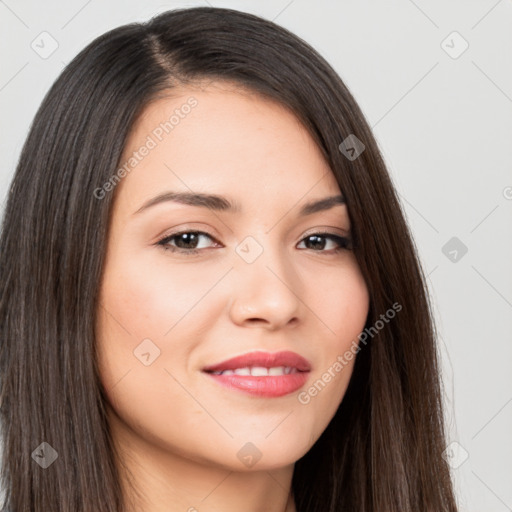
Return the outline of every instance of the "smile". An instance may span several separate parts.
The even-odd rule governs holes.
[[[289,351],[272,352],[254,351],[240,355],[202,369],[204,373],[221,385],[248,394],[259,397],[279,397],[287,395],[296,391],[304,385],[308,378],[311,368],[310,362],[299,354]]]

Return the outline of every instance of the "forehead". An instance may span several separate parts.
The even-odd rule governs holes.
[[[258,94],[226,84],[215,84],[202,89],[198,87],[181,87],[169,92],[169,96],[155,100],[147,106],[132,130],[121,159],[120,166],[127,165],[128,171],[118,186],[119,200],[134,205],[166,191],[187,191],[215,193],[231,197],[238,203],[253,209],[269,208],[271,204],[294,204],[330,194],[340,193],[340,189],[324,157],[307,130],[287,108]]]

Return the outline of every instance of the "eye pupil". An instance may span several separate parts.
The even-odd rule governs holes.
[[[323,249],[325,246],[325,237],[320,236],[316,235],[311,235],[306,238],[306,240],[315,240],[312,245],[314,246],[309,248]]]
[[[197,247],[198,235],[197,233],[183,233],[176,236],[176,246],[180,248],[187,249],[193,248]],[[195,237],[195,243],[196,244],[192,243],[192,247],[190,246],[191,240],[193,243]],[[185,240],[185,244],[180,243],[184,240]]]

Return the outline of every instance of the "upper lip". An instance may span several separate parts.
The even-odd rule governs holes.
[[[211,366],[204,367],[202,371],[209,372],[229,370],[234,370],[238,368],[251,367],[263,367],[267,368],[278,367],[288,367],[295,368],[299,371],[307,372],[311,370],[311,366],[308,360],[296,353],[291,351],[284,351],[272,353],[261,351],[255,351],[243,355],[232,358]]]

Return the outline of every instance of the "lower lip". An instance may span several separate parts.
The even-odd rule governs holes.
[[[299,372],[286,375],[274,376],[259,376],[229,375],[220,375],[204,372],[219,383],[230,388],[237,389],[249,394],[262,397],[280,397],[292,393],[302,387],[308,378],[309,372]]]

